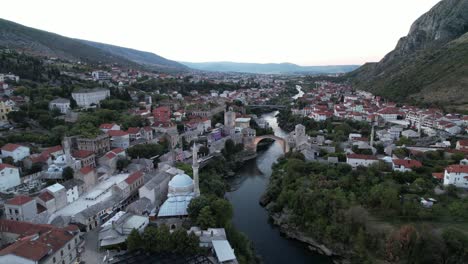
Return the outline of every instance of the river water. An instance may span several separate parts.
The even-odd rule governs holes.
[[[288,239],[280,235],[279,229],[270,223],[267,211],[259,205],[260,198],[266,189],[272,172],[271,166],[283,153],[282,146],[277,142],[275,142],[262,152],[259,152],[257,158],[246,163],[243,167],[237,174],[236,180],[232,182],[233,191],[226,194],[233,206],[234,212],[233,222],[237,229],[246,234],[253,243],[256,253],[260,255],[265,263],[271,264],[310,263],[324,264],[332,263],[331,259],[314,253],[307,249],[305,245],[295,240]],[[261,115],[270,125],[273,129],[276,136],[282,137],[286,136],[286,132],[279,128],[275,116],[276,112]]]

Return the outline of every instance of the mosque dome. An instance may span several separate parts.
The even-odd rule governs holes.
[[[194,184],[194,183],[191,177],[186,174],[178,174],[172,178],[168,185],[169,189],[169,193],[176,195],[179,195],[187,193],[193,192]]]

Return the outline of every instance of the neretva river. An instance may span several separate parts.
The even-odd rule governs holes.
[[[272,172],[271,165],[284,153],[281,146],[277,141],[271,145],[265,151],[259,152],[257,158],[246,163],[243,167],[237,174],[236,180],[232,182],[233,191],[226,194],[233,206],[234,212],[233,222],[237,229],[246,234],[253,243],[256,253],[260,255],[265,263],[271,264],[296,263],[332,263],[331,259],[308,250],[305,244],[287,238],[281,235],[279,229],[270,223],[268,213],[264,208],[259,205],[260,198],[266,189]],[[286,136],[286,132],[279,128],[277,122],[275,115],[277,112],[261,115],[270,125],[273,129],[276,136],[282,137]]]

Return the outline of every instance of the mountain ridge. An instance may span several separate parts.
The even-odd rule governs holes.
[[[468,68],[468,0],[443,0],[437,4],[413,23],[407,36],[401,38],[393,51],[389,52],[381,61],[374,63],[366,63],[358,69],[346,75],[353,85],[358,89],[369,91],[401,102],[412,102],[429,105],[436,104],[443,106],[448,104],[462,109],[468,109],[468,79],[466,75]]]
[[[89,42],[67,37],[54,33],[25,26],[18,23],[0,18],[0,46],[17,50],[33,55],[40,56],[56,57],[74,61],[81,61],[95,64],[106,63],[138,68],[147,68],[151,70],[168,71],[179,70],[186,71],[186,67],[173,61],[168,60],[162,57],[152,53],[130,49],[112,45],[93,42]],[[146,60],[155,61],[158,57],[159,63],[143,63],[135,58],[137,53],[145,54],[151,58]],[[133,52],[132,56],[128,54]],[[94,43],[97,45],[89,45]],[[101,44],[100,48],[97,44]],[[120,53],[116,51],[120,49]]]
[[[181,62],[179,62],[193,69],[206,71],[223,72],[239,72],[265,74],[297,73],[314,73],[331,74],[348,72],[357,68],[359,65],[337,65],[315,66],[302,66],[288,62],[278,63],[255,63],[233,62],[228,61],[206,62]]]

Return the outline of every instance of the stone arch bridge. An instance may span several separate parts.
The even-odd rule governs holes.
[[[273,135],[265,135],[261,136],[256,136],[253,143],[254,143],[255,150],[256,150],[258,143],[264,139],[272,139],[278,142],[279,142],[283,149],[284,154],[285,153],[287,153],[290,151],[289,146],[286,140],[283,138]]]

